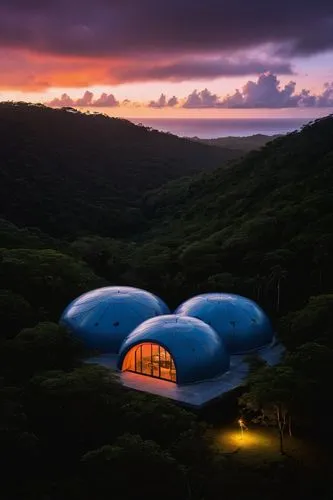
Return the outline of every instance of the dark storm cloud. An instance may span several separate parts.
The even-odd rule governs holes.
[[[244,50],[268,43],[274,44],[278,53],[291,55],[316,53],[333,48],[333,2],[329,0],[282,0],[275,2],[264,0],[249,1],[245,0],[169,0],[164,2],[153,0],[97,0],[93,2],[86,0],[73,0],[69,2],[62,0],[0,0],[0,45],[8,47],[18,47],[59,54],[122,57],[141,53],[150,56],[154,54],[207,53],[235,50]]]
[[[293,73],[290,63],[286,62],[263,61],[244,58],[235,61],[225,58],[203,59],[193,58],[192,60],[184,59],[174,63],[165,63],[147,64],[135,65],[116,69],[116,75],[122,81],[135,81],[147,79],[150,80],[178,81],[205,78],[213,79],[224,76],[244,76],[252,74],[259,74],[268,71],[285,75]]]

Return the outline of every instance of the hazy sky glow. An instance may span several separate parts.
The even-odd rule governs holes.
[[[271,116],[270,109],[285,116],[321,116],[333,107],[333,2],[326,0],[282,0],[278,2],[238,0],[169,0],[165,2],[154,0],[70,0],[0,0],[0,99],[20,100],[86,107],[120,116],[247,116]]]

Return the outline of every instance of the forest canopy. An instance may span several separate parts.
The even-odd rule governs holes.
[[[43,106],[20,103],[0,103],[0,304],[0,457],[3,464],[2,490],[6,500],[73,500],[121,498],[135,499],[148,483],[147,498],[217,499],[216,491],[238,498],[303,499],[307,497],[329,499],[333,490],[331,467],[310,469],[306,464],[286,457],[283,462],[247,465],[213,450],[207,438],[207,426],[202,417],[160,398],[124,390],[106,369],[83,363],[85,348],[57,324],[64,307],[81,293],[105,285],[129,285],[144,288],[161,296],[172,309],[189,296],[208,291],[234,292],[254,299],[271,315],[277,335],[288,351],[279,366],[271,368],[251,361],[251,373],[240,403],[243,411],[269,425],[291,425],[331,448],[333,440],[332,428],[326,424],[330,405],[333,355],[332,307],[333,303],[333,115],[320,119],[289,135],[280,137],[242,158],[225,149],[191,142],[98,114],[83,114],[72,109],[52,110]]]

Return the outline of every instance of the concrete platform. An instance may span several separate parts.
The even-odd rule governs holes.
[[[106,354],[87,359],[86,362],[100,365],[117,372],[117,376],[121,384],[132,389],[157,395],[174,400],[195,408],[200,408],[209,402],[238,387],[244,384],[249,370],[248,364],[245,360],[248,354],[231,356],[230,370],[219,377],[192,384],[180,386],[174,383],[131,372],[121,372],[117,371],[117,355],[111,354]],[[282,345],[274,341],[273,343],[257,351],[256,354],[268,364],[272,366],[279,362],[285,350]]]

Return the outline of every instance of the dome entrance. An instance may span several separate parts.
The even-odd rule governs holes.
[[[145,342],[131,348],[126,354],[121,367],[122,371],[129,371],[152,377],[174,382],[176,383],[176,370],[174,361],[168,351],[158,344]]]

